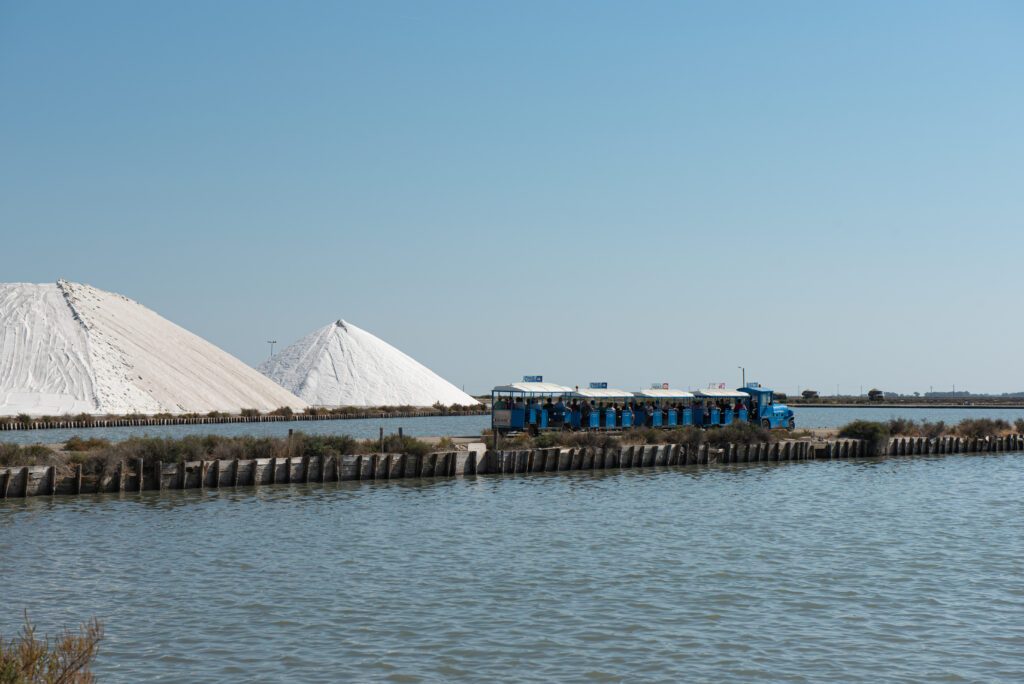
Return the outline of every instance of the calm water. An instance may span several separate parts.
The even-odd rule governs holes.
[[[1024,454],[908,459],[472,478],[425,483],[348,483],[200,493],[21,501],[0,503],[0,631],[13,631],[25,606],[45,629],[99,615],[109,629],[98,667],[107,681],[481,681],[1022,681],[1024,675]]]
[[[490,416],[456,416],[391,419],[370,419],[278,423],[237,423],[206,425],[194,425],[23,431],[0,432],[0,440],[19,443],[61,443],[74,435],[104,437],[113,441],[144,435],[177,437],[194,434],[285,436],[290,428],[310,434],[346,434],[363,439],[377,436],[381,426],[390,434],[402,426],[405,433],[414,436],[479,435],[483,429],[490,427]],[[935,409],[837,408],[795,407],[798,427],[815,428],[839,427],[853,420],[885,420],[896,417],[911,418],[915,420],[944,421],[953,424],[967,418],[1002,418],[1011,422],[1024,417],[1024,409],[1003,409],[995,408],[973,409],[963,408]]]

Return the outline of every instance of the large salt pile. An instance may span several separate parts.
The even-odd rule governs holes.
[[[310,404],[320,406],[430,406],[436,403],[470,405],[478,403],[473,398],[413,359],[370,333],[341,319],[309,334],[259,366],[259,370]]]
[[[67,413],[119,414],[134,413],[237,412],[244,407],[266,411],[285,406],[300,410],[307,404],[239,360],[130,299],[85,285],[61,281],[55,284],[0,284],[0,414],[60,415]]]

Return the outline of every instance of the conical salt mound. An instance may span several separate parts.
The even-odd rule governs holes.
[[[55,284],[0,284],[0,414],[59,415],[67,413],[119,414],[136,413],[237,412],[244,407],[265,411],[284,406],[302,410],[306,404],[238,359],[126,297],[79,284],[60,281]]]
[[[310,404],[318,406],[430,406],[436,403],[469,405],[477,403],[473,398],[405,354],[370,333],[342,320],[338,320],[309,334],[259,366],[260,371]]]

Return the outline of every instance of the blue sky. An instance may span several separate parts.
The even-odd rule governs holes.
[[[1018,2],[378,2],[0,2],[0,281],[48,282],[63,277],[126,294],[253,364],[265,358],[268,338],[288,342],[340,316],[365,327],[472,392],[534,372],[568,385],[601,379],[629,389],[665,380],[679,387],[738,381],[740,364],[752,378],[781,388],[922,390],[953,386],[978,391],[1024,390],[1019,307],[1024,231],[1024,5]]]

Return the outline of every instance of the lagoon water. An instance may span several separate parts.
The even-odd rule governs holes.
[[[483,477],[424,482],[398,481],[75,498],[59,497],[0,502],[0,632],[16,631],[24,608],[44,630],[98,615],[108,630],[97,666],[102,681],[511,681],[1022,681],[1024,669],[1024,453],[930,458],[795,463]]]
[[[0,440],[25,444],[40,443],[57,444],[75,435],[107,438],[115,442],[135,436],[181,437],[187,435],[224,435],[285,436],[290,429],[311,434],[346,434],[362,439],[377,437],[382,426],[389,435],[402,427],[405,433],[412,436],[458,436],[479,435],[483,429],[490,427],[490,415],[381,419],[360,419],[300,422],[248,423],[228,423],[220,424],[14,431],[0,432]],[[952,425],[966,418],[1001,418],[1011,422],[1024,417],[1024,409],[988,408],[878,408],[874,407],[852,408],[794,407],[797,425],[804,428],[829,428],[841,426],[853,420],[886,420],[897,417],[910,418],[915,420],[944,421]]]

